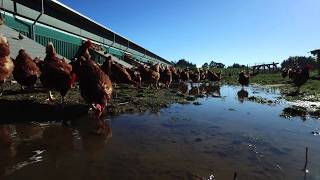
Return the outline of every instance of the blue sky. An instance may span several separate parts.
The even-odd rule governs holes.
[[[59,0],[63,3],[135,42],[166,59],[175,61],[184,58],[198,65],[214,60],[229,65],[235,62],[242,64],[252,64],[262,62],[280,62],[290,56],[301,55],[309,56],[309,51],[316,48],[320,48],[320,9],[320,0],[197,0],[108,0],[104,1],[98,0]]]

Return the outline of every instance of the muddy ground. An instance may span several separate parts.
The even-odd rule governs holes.
[[[48,91],[42,88],[39,84],[33,89],[22,89],[16,82],[7,81],[4,86],[4,90],[3,94],[0,98],[0,106],[1,122],[14,121],[40,121],[61,120],[77,118],[88,113],[89,107],[83,100],[77,87],[70,90],[66,95],[64,104],[61,103],[61,96],[56,92],[54,92],[55,101],[51,103],[48,99]],[[184,104],[189,103],[195,99],[187,95],[179,94],[177,90],[163,88],[161,89],[138,88],[126,85],[118,85],[114,88],[112,101],[108,105],[105,112],[109,115],[117,115],[125,113],[143,113],[147,111],[154,113],[159,112],[161,108],[167,107],[174,103],[180,103]]]

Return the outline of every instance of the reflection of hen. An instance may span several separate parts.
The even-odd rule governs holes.
[[[214,97],[221,97],[220,88],[220,86],[218,85],[214,85],[210,83],[202,83],[199,88],[200,88],[200,90],[202,94],[206,94],[207,96],[212,95]]]
[[[247,97],[248,99],[248,92],[246,90],[242,89],[239,91],[238,90],[237,96],[238,94],[238,99],[242,104]]]
[[[105,122],[103,124],[103,128],[100,133],[99,136],[94,136],[92,133],[92,129],[97,126],[96,121],[93,121],[87,118],[78,121],[79,123],[77,127],[78,127],[79,134],[81,138],[82,144],[83,149],[86,151],[88,158],[95,161],[99,159],[101,157],[101,153],[106,152],[104,151],[103,151],[105,146],[112,137],[112,131],[111,126],[109,123]]]
[[[189,90],[189,95],[191,95],[196,96],[200,94],[200,90],[198,86],[194,86],[190,88],[192,89]]]
[[[74,150],[75,150],[72,131],[70,128],[66,128],[62,126],[58,125],[49,125],[51,126],[47,127],[43,130],[42,139],[43,144],[44,148],[48,150],[47,152],[47,156],[54,158],[56,161],[56,165],[59,165],[60,159],[63,159],[63,157],[71,155]]]
[[[17,151],[16,146],[17,146],[12,135],[13,134],[11,125],[0,125],[0,147],[1,151],[0,156],[1,160],[0,165],[0,177],[4,177],[8,169],[8,167],[14,167],[16,160]]]
[[[9,44],[6,38],[1,35],[0,38],[0,85],[1,87],[0,92],[0,96],[2,95],[3,89],[3,85],[6,79],[11,75],[14,68],[14,65],[12,61],[9,56],[10,54]]]
[[[177,83],[173,83],[171,86],[171,88],[176,90],[182,93],[183,94],[187,93],[188,91],[188,84],[183,82],[179,82]]]
[[[239,73],[239,80],[238,78],[239,83],[243,86],[241,87],[245,86],[248,86],[249,84],[249,76],[242,71]]]
[[[21,139],[30,139],[28,140],[39,138],[42,136],[43,129],[44,128],[39,125],[41,124],[25,124],[21,123],[23,124],[16,124],[15,128],[17,136]]]
[[[19,50],[19,54],[16,58],[14,62],[15,64],[15,69],[14,67],[13,75],[16,81],[22,86],[32,87],[36,83],[37,79],[40,75],[40,71],[38,67],[29,54],[28,55],[24,49]]]
[[[215,97],[221,97],[220,86],[218,85],[213,85],[213,91],[212,96]]]
[[[12,145],[13,141],[12,139],[10,130],[8,125],[0,125],[0,147],[2,150],[6,148],[8,148]]]

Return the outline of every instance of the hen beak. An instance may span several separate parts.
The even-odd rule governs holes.
[[[100,107],[102,106],[98,104],[92,104],[92,107],[95,113],[97,119],[99,119],[101,116],[103,112],[104,108]]]

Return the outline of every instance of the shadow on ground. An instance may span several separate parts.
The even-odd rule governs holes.
[[[35,121],[39,122],[48,121],[53,121],[72,120],[87,115],[88,111],[88,106],[81,104],[68,104],[63,107],[59,105],[55,104],[45,104],[37,103],[33,101],[29,100],[5,100],[1,99],[0,102],[0,114],[1,118],[0,123],[26,122]]]

